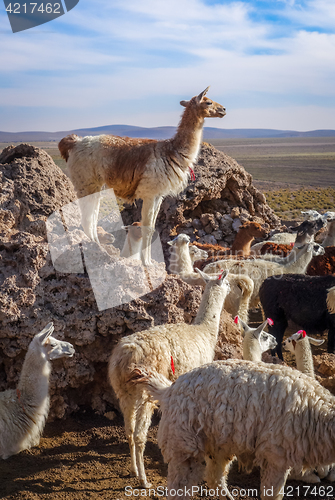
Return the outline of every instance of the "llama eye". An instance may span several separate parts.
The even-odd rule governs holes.
[[[210,101],[206,101],[206,105],[209,105],[207,106],[212,105],[212,102]]]

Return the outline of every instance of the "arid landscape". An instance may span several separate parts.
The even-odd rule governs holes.
[[[44,225],[47,216],[75,198],[66,178],[66,164],[59,154],[56,142],[33,144],[48,153],[63,173],[55,167],[51,159],[37,149],[27,150],[3,162],[3,204],[5,215],[1,220],[1,258],[7,267],[1,276],[0,316],[2,323],[0,361],[3,365],[0,380],[1,389],[15,386],[22,362],[26,342],[18,342],[26,329],[33,330],[35,323],[46,322],[51,315],[58,332],[69,334],[68,340],[76,346],[76,360],[55,364],[55,375],[52,380],[51,413],[39,446],[0,462],[0,498],[8,500],[63,500],[90,499],[125,500],[129,498],[167,499],[165,495],[138,489],[138,480],[129,476],[130,458],[121,413],[106,381],[106,365],[108,354],[120,337],[165,322],[191,321],[195,316],[201,294],[200,287],[193,288],[171,275],[160,288],[138,299],[109,311],[98,311],[87,274],[65,274],[54,270],[49,254]],[[206,146],[195,169],[197,176],[191,192],[163,205],[158,225],[163,244],[183,228],[190,231],[187,220],[215,211],[230,213],[237,206],[240,219],[250,217],[248,207],[267,224],[280,227],[279,218],[287,220],[296,217],[303,209],[335,210],[335,138],[288,138],[282,139],[215,140],[210,141],[223,155]],[[148,477],[154,489],[166,485],[167,466],[163,461],[156,439],[159,417],[157,413],[150,432],[145,454]],[[239,470],[235,462],[228,477],[229,488],[236,500],[259,500],[259,470],[247,474]],[[335,484],[324,481],[314,489],[301,482],[288,481],[285,499],[335,499]],[[241,356],[241,339],[231,318],[223,317],[221,328],[221,340],[216,354],[218,359]],[[332,355],[328,355],[327,343],[314,350],[317,377],[322,381],[329,377],[331,389],[335,388]],[[130,224],[138,214],[138,207],[125,207],[123,215],[125,223]],[[224,207],[217,202],[218,192],[230,194]],[[261,312],[253,311],[250,322],[255,325],[261,322]],[[36,186],[31,197],[25,197],[21,189]],[[293,355],[284,352],[285,362],[293,367]],[[216,495],[196,495],[194,499],[219,499]],[[126,492],[125,486],[134,487],[132,496]],[[43,188],[43,196],[39,198],[36,193]],[[0,153],[9,144],[0,144]],[[289,333],[296,331],[294,325],[290,325]],[[268,206],[263,198],[262,193],[266,194]],[[125,283],[132,278],[125,274]],[[53,180],[45,187],[48,178]],[[234,189],[239,195],[234,199]],[[10,164],[14,172],[11,177]],[[253,183],[247,173],[253,176]]]

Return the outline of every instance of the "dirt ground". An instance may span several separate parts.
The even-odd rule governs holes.
[[[167,499],[158,486],[166,487],[167,466],[163,462],[156,440],[158,417],[156,416],[151,427],[145,455],[148,478],[156,492],[138,489],[138,479],[129,476],[130,460],[128,446],[124,431],[122,416],[118,413],[112,423],[108,418],[96,415],[92,410],[83,411],[64,421],[57,421],[47,424],[39,447],[23,452],[0,463],[0,498],[11,500],[33,500],[38,499],[73,500],[82,499],[125,500],[129,498],[148,498],[152,500]],[[254,500],[259,498],[260,479],[258,469],[251,474],[240,473],[235,462],[231,469],[228,482],[230,491],[236,500]],[[308,499],[335,498],[335,484],[324,481],[313,490],[314,484],[306,495],[308,485],[295,481],[288,481],[286,499],[304,498]],[[219,498],[209,491],[202,496],[198,495],[193,499],[208,499],[215,500]],[[126,486],[132,487],[125,491]]]

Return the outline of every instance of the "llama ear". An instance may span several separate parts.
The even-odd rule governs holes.
[[[267,320],[257,327],[254,333],[254,336],[259,337],[261,333],[268,324],[268,318]]]
[[[44,345],[49,336],[53,333],[54,329],[54,326],[52,322],[51,322],[37,335],[41,345]]]
[[[326,340],[319,339],[315,339],[307,336],[308,340],[309,340],[310,344],[317,346],[318,346],[322,345],[325,341]]]
[[[129,226],[121,226],[121,230],[122,229],[126,231],[128,230]]]
[[[201,101],[208,91],[210,87],[208,86],[207,88],[198,95],[196,99],[198,101],[196,102],[201,102]]]
[[[229,272],[229,270],[221,270],[220,275],[218,277],[218,281],[220,281],[222,283],[224,279],[228,276]]]
[[[182,100],[181,102],[180,100],[180,105],[184,107],[187,107],[188,103],[190,102],[188,101]]]
[[[212,281],[212,278],[208,275],[202,271],[197,268],[195,268],[195,270],[202,278],[205,282],[206,284],[210,281]]]
[[[243,331],[242,332],[243,339],[245,335],[245,333],[249,330],[249,326],[242,320],[238,317],[238,322],[242,327]]]

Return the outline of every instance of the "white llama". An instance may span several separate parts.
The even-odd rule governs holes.
[[[171,139],[162,141],[125,138],[104,135],[80,138],[73,134],[62,139],[59,144],[59,149],[63,158],[67,161],[71,178],[80,200],[83,227],[86,234],[99,244],[97,233],[97,223],[100,199],[100,190],[104,183],[114,190],[116,196],[131,202],[137,199],[143,199],[141,222],[143,242],[142,247],[142,259],[144,265],[150,265],[150,248],[152,235],[162,200],[166,196],[178,194],[187,186],[190,171],[194,176],[192,168],[196,161],[201,144],[204,119],[208,117],[223,117],[227,113],[223,106],[205,97],[209,87],[189,101],[181,101],[181,105],[185,107],[176,135]]]
[[[128,439],[131,455],[131,474],[139,477],[141,484],[145,487],[149,487],[145,473],[143,455],[154,406],[148,399],[145,389],[134,386],[128,382],[129,376],[135,366],[141,365],[155,370],[172,380],[181,374],[195,367],[213,360],[219,329],[220,314],[227,294],[229,290],[229,284],[226,278],[227,273],[223,273],[217,278],[210,277],[200,271],[199,272],[207,283],[198,312],[193,324],[180,323],[159,325],[123,338],[114,349],[110,358],[108,372],[108,378],[118,398],[124,418],[126,434]]]
[[[235,359],[224,361],[217,361],[197,368],[180,376],[173,384],[162,375],[144,368],[136,368],[130,377],[134,385],[145,387],[155,400],[159,401],[162,414],[158,431],[158,443],[168,467],[167,487],[169,500],[188,500],[193,487],[205,479],[211,489],[219,489],[220,498],[234,499],[227,487],[227,478],[231,462],[236,456],[238,461],[249,470],[259,465],[261,482],[260,493],[261,499],[281,500],[289,470],[312,469],[319,465],[326,465],[335,461],[335,397],[317,382],[308,376],[288,367]]]
[[[264,328],[269,324],[273,324],[273,321],[269,318],[264,322],[256,328],[252,328],[247,325],[238,315],[235,319],[235,323],[239,322],[242,327],[243,343],[243,360],[249,360],[255,362],[262,362],[262,353],[270,349],[275,349],[277,342],[274,336],[266,332],[264,332]]]
[[[49,412],[49,378],[51,371],[50,361],[64,357],[72,357],[75,351],[70,343],[58,340],[51,336],[54,329],[53,324],[49,323],[41,332],[34,337],[29,346],[23,365],[19,381],[16,390],[6,390],[0,394],[0,456],[4,459],[23,450],[28,449],[39,444],[40,438]]]
[[[171,254],[169,270],[173,273],[177,274],[187,283],[191,285],[197,285],[204,286],[203,278],[199,274],[193,270],[193,262],[190,253],[190,237],[185,234],[179,234],[174,240],[166,242],[171,246]],[[234,317],[237,315],[247,322],[250,299],[254,289],[254,285],[252,279],[245,275],[238,276],[233,274],[229,274],[228,279],[230,286],[230,290],[226,298],[224,307],[226,311]],[[220,274],[218,270],[216,274]]]
[[[300,330],[293,334],[284,341],[283,344],[284,349],[290,351],[295,357],[297,369],[303,373],[315,379],[314,366],[311,345],[319,346],[324,343],[324,339],[315,339],[308,336],[304,330]],[[335,480],[335,468],[333,464],[324,468],[319,466],[316,468],[318,475],[310,470],[304,472],[292,471],[289,476],[289,479],[294,479],[301,480],[308,483],[316,483],[320,482],[320,479],[327,477],[328,480],[333,481]]]

